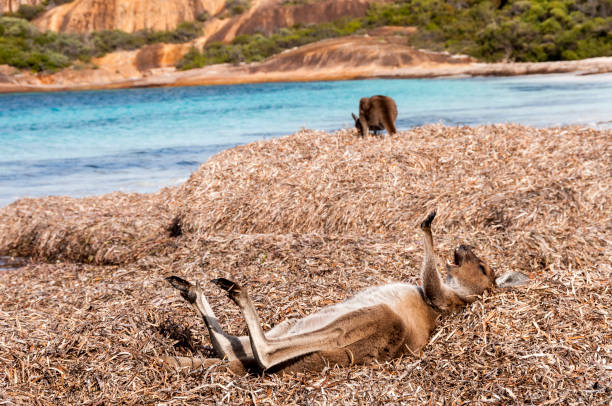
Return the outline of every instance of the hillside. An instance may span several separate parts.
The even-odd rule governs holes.
[[[1,271],[0,370],[4,371],[1,397],[15,403],[62,404],[113,403],[291,404],[348,402],[430,404],[466,403],[541,404],[604,404],[611,398],[610,272],[612,220],[612,186],[609,181],[612,133],[577,127],[540,129],[511,125],[456,127],[432,125],[381,138],[357,138],[353,130],[326,133],[306,130],[287,137],[254,143],[223,151],[201,166],[185,184],[148,195],[118,193],[81,199],[61,197],[20,200],[0,210],[0,255],[24,255],[30,262],[18,269]],[[458,243],[468,243],[501,275],[510,270],[530,275],[528,287],[494,291],[456,315],[443,317],[423,353],[386,363],[328,369],[323,372],[280,376],[235,376],[222,361],[186,374],[167,369],[157,361],[162,354],[209,356],[210,342],[203,323],[163,279],[171,273],[201,282],[224,327],[234,334],[246,333],[237,308],[207,280],[222,275],[248,286],[266,329],[287,318],[308,314],[318,308],[345,299],[365,287],[397,280],[417,283],[423,245],[415,224],[434,206],[439,211],[433,227],[441,265]]]
[[[225,0],[127,0],[74,0],[67,3],[51,9],[38,18],[33,22],[42,30],[52,30],[58,32],[89,32],[103,30],[121,30],[127,32],[133,32],[144,29],[157,30],[173,30],[183,21],[194,21],[205,13],[216,15],[224,6]]]
[[[82,33],[103,30],[120,30],[131,33],[144,29],[155,30],[174,30],[181,22],[204,21],[204,36],[216,40],[232,40],[235,35],[259,32],[270,33],[280,28],[301,24],[309,24],[330,21],[343,17],[363,17],[373,0],[326,0],[289,2],[285,0],[254,0],[250,1],[200,0],[121,0],[74,0],[68,3],[52,8],[34,21],[35,25],[42,30],[51,30],[59,32],[77,32]]]
[[[358,0],[295,0],[169,1],[135,0],[124,1],[74,0],[70,2],[47,2],[27,8],[10,17],[0,17],[0,84],[0,91],[28,90],[34,86],[39,90],[172,85],[179,84],[242,83],[250,81],[247,73],[266,73],[270,80],[325,80],[360,77],[427,77],[451,75],[510,74],[579,71],[591,73],[610,72],[612,68],[608,60],[585,63],[560,63],[612,56],[612,6],[581,0],[577,1],[499,2],[494,0],[402,2]],[[358,54],[368,55],[376,44],[368,37],[380,37],[383,49],[393,55],[373,62]],[[447,64],[476,61],[507,64],[487,67],[478,66],[467,69],[447,69]],[[226,63],[230,65],[183,75],[173,71],[201,68]],[[340,38],[336,44],[344,44],[345,50],[324,51],[332,38]],[[293,62],[279,54],[319,42],[310,53],[308,46],[292,54]],[[420,56],[428,52],[443,63],[429,64]],[[255,74],[251,82],[268,81],[265,77]],[[298,70],[292,75],[288,66],[311,67]],[[311,61],[318,58],[323,58],[322,69]],[[330,64],[337,58],[344,62],[334,68]],[[32,25],[16,17],[33,18]],[[391,42],[397,44],[398,50],[384,45]],[[21,69],[17,73],[2,64]],[[259,63],[245,69],[244,63]],[[311,60],[296,61],[300,55]],[[469,57],[448,57],[447,53]],[[346,57],[351,48],[356,55]],[[532,66],[533,62],[551,65]]]
[[[93,61],[100,67],[94,68],[65,69],[55,74],[43,73],[34,74],[0,66],[0,92],[47,91],[139,87],[208,85],[289,81],[339,80],[371,78],[411,78],[461,76],[517,75],[577,72],[581,74],[594,74],[612,72],[612,57],[572,61],[529,63],[506,63],[488,64],[480,63],[469,57],[419,50],[405,44],[405,37],[388,36],[386,32],[378,32],[379,36],[351,36],[320,41],[278,54],[262,62],[235,65],[231,64],[212,65],[201,68],[179,71],[174,66],[190,48],[190,44],[158,44],[145,47],[139,50],[114,52]]]

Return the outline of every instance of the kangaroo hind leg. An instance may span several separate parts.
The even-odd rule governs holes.
[[[267,369],[285,362],[310,353],[337,353],[337,350],[346,347],[380,333],[381,327],[381,312],[392,318],[398,319],[394,312],[386,305],[378,305],[355,310],[336,319],[323,324],[317,329],[274,338],[265,336],[258,316],[251,300],[246,290],[235,283],[223,278],[213,280],[213,282],[228,292],[228,296],[240,307],[246,322],[254,356],[261,368]]]
[[[165,279],[175,288],[179,291],[181,295],[200,315],[204,321],[209,333],[212,344],[216,354],[219,358],[234,361],[238,360],[245,361],[252,360],[253,356],[248,337],[238,337],[227,334],[221,327],[211,307],[201,289],[199,284],[194,284],[176,276],[171,276]]]
[[[391,113],[390,111],[385,111],[383,117],[383,125],[388,134],[388,135],[392,135],[396,133],[397,133],[396,126],[395,128],[394,118]]]

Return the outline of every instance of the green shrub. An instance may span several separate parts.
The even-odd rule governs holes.
[[[119,30],[107,30],[95,32],[88,34],[74,34],[58,33],[50,31],[42,32],[24,19],[13,17],[0,17],[0,64],[7,64],[24,69],[30,69],[34,71],[52,71],[66,67],[77,61],[88,62],[94,57],[98,57],[110,52],[121,49],[126,50],[137,49],[145,45],[161,42],[172,42],[177,43],[189,41],[200,35],[201,28],[199,24],[186,22],[181,24],[173,31],[141,31],[130,34]]]
[[[612,55],[612,42],[610,36],[612,25],[612,1],[607,0],[596,2],[592,0],[521,0],[510,2],[505,8],[497,9],[498,1],[480,0],[406,0],[371,7],[365,20],[367,27],[386,25],[414,25],[420,29],[409,38],[413,45],[433,49],[444,49],[451,52],[468,54],[486,61],[512,60],[517,61],[543,61],[581,58],[585,55],[594,56]],[[571,33],[570,39],[565,33]]]
[[[206,11],[204,11],[196,16],[196,20],[199,22],[206,22],[210,17],[209,13]]]
[[[39,34],[39,30],[34,26],[23,19],[14,17],[4,16],[6,17],[0,17],[0,36],[5,37],[11,37],[30,38],[35,36]]]
[[[33,5],[23,4],[19,6],[18,10],[15,14],[16,17],[24,19],[30,21],[37,17],[45,11],[45,7],[42,5]]]
[[[181,43],[190,41],[196,38],[201,35],[202,29],[200,25],[196,23],[192,22],[181,22],[174,31],[169,31],[170,34],[168,40],[163,42],[177,43]]]
[[[147,44],[148,42],[143,32],[139,32],[131,34],[118,30],[102,30],[104,31],[93,32],[90,37],[96,51],[96,55],[100,56],[106,53],[118,50],[130,50],[139,48]]]
[[[227,0],[225,6],[225,10],[224,17],[228,17],[242,14],[243,13],[250,8],[250,0]]]

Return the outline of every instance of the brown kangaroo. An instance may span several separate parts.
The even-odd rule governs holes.
[[[425,346],[440,314],[454,311],[476,300],[483,292],[496,286],[495,273],[466,246],[461,245],[454,252],[454,264],[447,264],[447,282],[442,281],[436,267],[431,224],[435,216],[435,210],[420,225],[424,239],[425,254],[422,266],[422,286],[398,283],[369,288],[344,302],[324,308],[304,318],[284,321],[267,332],[263,331],[260,320],[246,289],[229,280],[221,278],[211,281],[227,292],[229,298],[239,306],[246,322],[249,336],[233,336],[224,332],[198,284],[193,284],[176,276],[166,278],[196,310],[202,317],[209,331],[213,347],[218,357],[230,361],[230,368],[236,372],[251,370],[274,372],[287,371],[321,370],[327,365],[345,366],[386,360],[407,353],[417,354]],[[177,368],[197,368],[204,364],[206,360],[184,357],[164,357],[163,361]],[[504,280],[513,283],[512,279],[505,275]]]
[[[361,136],[367,136],[369,130],[373,130],[375,135],[384,128],[390,136],[396,133],[395,121],[398,115],[396,103],[393,99],[387,96],[378,95],[367,98],[361,98],[359,105],[359,117],[355,116],[352,112],[352,116],[355,121],[355,126],[359,131]]]

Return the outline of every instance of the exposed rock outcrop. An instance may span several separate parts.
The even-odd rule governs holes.
[[[34,22],[41,30],[52,30],[60,32],[89,32],[99,30],[119,29],[128,32],[132,32],[145,29],[156,30],[171,30],[184,21],[193,21],[205,12],[210,15],[214,15],[221,11],[225,4],[225,0],[83,0],[75,0],[48,11]]]
[[[373,72],[377,70],[422,66],[434,67],[452,65],[464,65],[476,62],[476,60],[467,56],[454,56],[444,53],[438,53],[418,50],[406,45],[404,37],[393,37],[350,36],[321,41],[303,46],[274,56],[260,64],[254,65],[251,69],[252,73],[273,71],[284,72],[307,70],[340,70],[346,72],[358,69],[370,68]]]
[[[183,21],[193,21],[206,12],[210,17],[203,27],[203,37],[208,40],[229,42],[237,35],[258,32],[271,33],[279,28],[292,26],[296,24],[311,24],[332,21],[344,17],[359,17],[364,15],[372,2],[383,2],[387,0],[322,0],[292,3],[285,0],[250,0],[248,9],[237,15],[232,15],[231,10],[226,10],[226,0],[75,0],[69,3],[53,8],[38,18],[34,22],[41,30],[52,30],[60,32],[86,32],[116,29],[128,32],[132,32],[144,29],[157,30],[172,30]],[[19,0],[31,2],[39,0]]]
[[[365,15],[370,4],[377,2],[381,3],[386,0],[321,0],[296,4],[281,0],[257,0],[252,2],[251,8],[245,13],[216,25],[214,30],[209,30],[206,36],[211,41],[229,42],[237,35],[259,32],[266,33],[271,33],[280,28],[293,26],[297,24],[305,25],[332,21],[347,17],[361,17]]]

